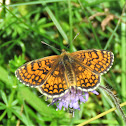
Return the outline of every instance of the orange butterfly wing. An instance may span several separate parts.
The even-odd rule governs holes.
[[[71,53],[70,55],[74,62],[72,64],[76,79],[76,84],[77,88],[78,88],[84,91],[93,91],[100,83],[100,75],[108,71],[112,65],[114,60],[114,56],[112,52],[104,50],[98,50],[92,49],[94,50],[84,50]]]
[[[69,80],[66,80],[65,73],[65,69],[63,65],[64,64],[59,64],[56,68],[52,73],[51,75],[42,86],[38,87],[39,91],[43,94],[44,94],[49,97],[52,98],[60,97],[61,96],[65,94],[68,90],[67,91],[68,87],[67,82]]]
[[[75,61],[84,66],[88,69],[97,74],[102,74],[106,72],[110,69],[112,65],[114,60],[114,56],[112,52],[111,51],[94,49],[92,50],[85,50],[74,52],[70,54],[75,60]]]
[[[95,88],[96,90],[96,88],[100,83],[100,75],[98,74],[93,73],[92,71],[88,69],[84,66],[82,66],[75,62],[76,63],[72,63],[73,70],[75,74],[76,82],[75,87],[76,85],[76,88],[80,89],[86,92],[91,91],[93,91]]]
[[[49,78],[51,74],[54,70],[59,61],[58,61],[60,56],[56,55],[57,56],[52,56],[39,59],[31,61],[23,65],[16,70],[15,74],[16,76],[20,81],[21,82],[28,86],[31,86],[36,87],[41,85],[45,83],[45,81]]]

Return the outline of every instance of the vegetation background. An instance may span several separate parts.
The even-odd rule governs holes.
[[[102,77],[101,85],[105,85],[112,90],[115,95],[119,98],[121,103],[126,101],[126,32],[126,13],[124,12],[121,20],[119,25],[118,21],[121,15],[124,6],[125,0],[55,0],[38,0],[34,1],[26,0],[3,0],[0,7],[0,124],[5,126],[22,125],[28,125],[26,126],[37,125],[44,126],[48,125],[52,126],[61,125],[76,125],[81,123],[115,106],[113,101],[109,95],[103,90],[98,90],[100,94],[97,96],[91,93],[88,102],[81,104],[81,111],[75,111],[75,118],[67,111],[56,111],[56,105],[50,106],[49,107],[46,105],[50,104],[51,100],[45,101],[46,97],[39,97],[41,94],[35,89],[27,87],[18,81],[14,74],[15,70],[26,62],[43,57],[62,53],[56,49],[42,44],[41,41],[43,41],[48,44],[59,49],[64,49],[70,52],[78,50],[91,49],[104,49],[109,50],[113,52],[115,58],[114,63],[110,71]],[[102,117],[87,124],[87,125],[96,126],[94,125],[100,126],[105,125],[109,126],[122,125],[122,118],[117,111],[107,114]],[[126,115],[126,106],[121,107]],[[79,34],[73,42],[73,38],[79,33]]]

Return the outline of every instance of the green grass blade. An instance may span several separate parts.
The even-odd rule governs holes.
[[[70,30],[70,34],[69,32],[70,36],[70,43],[69,41],[70,46],[70,50],[72,53],[73,49],[73,40],[72,42],[73,38],[73,23],[72,16],[73,14],[72,13],[71,0],[68,0],[68,4],[69,14],[69,20]]]
[[[122,50],[121,48],[122,60],[122,73],[121,71],[122,81],[121,86],[122,92],[121,90],[122,93],[123,101],[126,101],[126,24],[125,23],[121,23],[121,44]],[[125,22],[126,20],[126,13],[124,13],[125,17],[124,15],[125,18],[123,18]]]
[[[68,42],[68,39],[66,34],[57,20],[55,16],[49,8],[50,7],[46,7],[45,9],[54,23],[60,33],[64,39]]]
[[[19,95],[22,100],[22,98],[29,104],[37,111],[42,115],[48,116],[49,114],[50,116],[53,115],[54,111],[56,114],[56,110],[51,107],[48,107],[46,103],[44,101],[40,100],[40,98],[34,94],[33,95],[33,91],[32,93],[28,88],[29,87],[23,87],[19,89]]]

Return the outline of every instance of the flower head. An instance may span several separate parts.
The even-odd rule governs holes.
[[[76,109],[80,110],[80,104],[83,103],[84,103],[88,100],[89,94],[90,93],[82,91],[79,89],[77,89],[73,87],[72,86],[70,90],[69,88],[69,91],[61,97],[57,98],[54,98],[52,101],[51,105],[53,105],[55,102],[57,106],[57,109],[55,110],[60,110],[63,108],[65,109],[63,110],[68,109],[73,109],[73,112],[75,108]],[[94,90],[94,91],[91,92],[95,94],[97,95],[99,94],[98,92]]]

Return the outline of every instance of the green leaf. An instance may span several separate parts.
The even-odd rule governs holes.
[[[0,66],[0,80],[2,81],[9,87],[11,84],[8,78],[8,73],[4,68]]]
[[[1,90],[1,95],[3,100],[6,105],[8,105],[7,97],[5,93]]]

